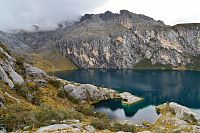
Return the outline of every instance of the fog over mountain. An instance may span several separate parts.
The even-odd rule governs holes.
[[[63,21],[69,21],[78,19],[79,16],[83,14],[97,7],[102,5],[105,1],[99,0],[0,0],[0,31],[19,30],[19,29],[28,30],[33,30],[35,27],[32,25],[38,26],[42,28],[42,30],[49,30],[53,29],[57,27],[57,23],[59,23]]]
[[[0,31],[25,30],[31,31],[38,28],[38,26],[40,30],[51,30],[56,28],[58,23],[61,23],[67,21],[72,21],[77,20],[86,13],[88,14],[92,13],[93,14],[97,14],[106,12],[108,10],[114,13],[119,13],[119,11],[123,9],[128,10],[134,13],[141,14],[152,17],[156,20],[162,20],[165,24],[169,25],[173,25],[181,23],[200,23],[200,12],[199,8],[200,2],[199,0],[162,0],[164,1],[156,0],[150,0],[152,1],[146,0],[0,0]]]

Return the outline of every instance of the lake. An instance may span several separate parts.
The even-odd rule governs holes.
[[[129,92],[137,96],[145,98],[145,100],[131,106],[127,106],[123,105],[120,101],[116,100],[111,100],[103,101],[95,105],[95,110],[99,112],[103,112],[107,114],[111,119],[122,120],[127,120],[132,121],[139,124],[145,121],[154,122],[158,117],[158,116],[155,110],[155,106],[164,103],[173,101],[190,108],[196,112],[200,113],[200,72],[194,71],[184,71],[162,70],[129,70],[107,69],[78,69],[80,70],[68,71],[56,72],[56,76],[63,79],[80,83],[88,83],[93,84],[99,86],[111,88],[120,92]]]

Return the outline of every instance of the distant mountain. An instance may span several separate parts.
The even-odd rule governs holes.
[[[82,68],[126,68],[130,69],[137,68],[163,68],[194,69],[200,69],[199,54],[200,56],[200,24],[180,24],[173,26],[166,25],[161,21],[157,21],[147,16],[139,14],[132,13],[126,10],[121,10],[119,14],[108,11],[102,14],[87,14],[82,17],[79,22],[72,24],[64,25],[60,24],[59,28],[55,31],[23,32],[12,34],[12,37],[40,52],[48,50],[57,49],[64,55],[69,58],[78,66]]]

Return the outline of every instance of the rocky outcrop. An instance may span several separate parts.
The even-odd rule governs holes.
[[[192,69],[198,69],[199,64],[197,59],[193,57],[199,57],[200,51],[200,24],[183,24],[172,26],[167,26],[161,21],[157,21],[144,15],[136,14],[130,12],[126,10],[121,10],[119,14],[108,11],[102,14],[87,14],[81,18],[80,22],[77,22],[65,28],[60,28],[55,31],[41,32],[30,33],[26,32],[21,32],[16,34],[12,34],[12,37],[21,41],[35,49],[40,51],[46,49],[50,50],[56,48],[67,57],[71,59],[75,64],[82,68],[127,68],[132,69],[143,60],[147,60],[152,64],[160,64],[172,67],[176,67],[185,66]],[[190,66],[198,66],[196,67],[188,67]]]
[[[124,92],[119,94],[120,98],[122,98],[122,102],[126,104],[133,104],[137,102],[142,100],[142,99],[131,94],[127,92]]]
[[[44,78],[49,76],[45,73],[45,72],[40,69],[29,64],[25,64],[24,66],[25,68],[26,74],[33,77],[38,77],[42,78],[43,77]]]
[[[174,114],[176,118],[186,121],[189,123],[193,124],[195,123],[199,125],[200,125],[200,116],[199,114],[192,111],[188,108],[173,102],[169,103],[166,103],[157,107],[157,110],[161,110],[161,113],[165,108],[169,108],[170,109],[170,113]]]
[[[68,96],[72,97],[72,98],[80,101],[84,101],[97,102],[102,100],[111,99],[119,98],[127,102],[123,102],[127,104],[132,104],[137,102],[141,100],[143,100],[142,99],[131,94],[127,92],[122,93],[120,94],[114,90],[106,88],[99,87],[93,86],[95,85],[85,84],[79,84],[77,85],[69,84],[64,86],[64,90],[67,92]]]
[[[102,100],[115,98],[117,95],[116,91],[112,90],[109,90],[105,88],[100,88],[102,87],[96,88],[98,87],[88,84],[81,84],[77,86],[76,86],[72,84],[68,84],[70,85],[66,85],[65,84],[64,89],[68,94],[70,96],[77,100],[81,100],[79,101],[85,100],[89,101],[90,100],[94,101],[98,101]]]
[[[1,80],[2,80],[6,83],[12,88],[14,87],[14,85],[12,81],[8,78],[8,76],[2,67],[0,65],[0,74]]]
[[[15,39],[8,34],[4,33],[0,31],[0,42],[6,45],[10,49],[15,52],[20,54],[24,54],[26,52],[31,49],[28,45],[26,45],[22,42],[18,40]]]
[[[74,123],[73,121],[69,120],[70,121],[72,122],[69,123],[67,119],[66,123],[67,121],[67,124],[57,124],[51,125],[44,127],[40,127],[42,128],[38,129],[36,133],[52,132],[74,132],[79,133],[86,132],[91,133],[96,132],[96,130],[93,126],[80,123],[80,121],[79,120],[75,120],[75,121]]]
[[[152,128],[152,132],[157,133],[160,131],[167,132],[165,133],[181,132],[188,133],[190,132],[195,133],[200,132],[199,120],[200,116],[199,114],[192,111],[188,108],[173,102],[169,103],[166,103],[157,107],[157,111],[162,114],[158,119]]]
[[[24,81],[23,77],[16,72],[16,62],[15,58],[14,58],[7,52],[2,48],[0,46],[0,55],[1,53],[0,62],[0,78],[5,82],[12,88],[14,87],[14,83],[20,84],[24,83]]]

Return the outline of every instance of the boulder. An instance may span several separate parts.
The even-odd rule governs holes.
[[[132,94],[127,92],[122,92],[124,93],[120,93],[119,96],[122,98],[122,102],[126,104],[133,104],[137,102],[142,100],[142,98],[137,97],[133,95]]]
[[[45,72],[38,68],[30,65],[31,64],[25,64],[25,68],[26,74],[34,77],[47,77],[47,74]]]
[[[170,113],[174,114],[177,118],[184,120],[190,123],[193,123],[200,124],[200,115],[198,113],[194,112],[188,108],[179,104],[178,104],[174,102],[169,102],[171,103],[164,103],[163,105],[159,105],[157,108],[158,111],[159,109],[162,113],[162,110],[166,109],[167,107],[170,108]]]
[[[69,128],[73,128],[69,125],[67,124],[53,124],[55,125],[51,125],[44,127],[39,128],[36,132],[37,133],[51,132],[55,131],[64,130]]]
[[[188,108],[179,104],[172,102],[168,103],[165,103],[156,107],[157,111],[158,112],[162,114],[157,120],[155,124],[154,124],[152,128],[152,132],[157,132],[160,130],[167,132],[189,132],[196,133],[200,132],[199,120],[200,116],[199,114],[194,112]]]
[[[137,102],[143,99],[138,97],[137,97],[127,92],[126,92],[119,94],[114,90],[106,88],[99,87],[89,84],[81,84],[79,85],[69,84],[64,86],[64,90],[68,93],[69,96],[77,100],[82,101],[86,101],[97,102],[103,100],[110,99],[121,98],[125,104],[132,104]]]
[[[78,86],[76,86],[72,84],[69,84],[64,86],[64,90],[68,92],[68,95],[74,98],[74,99],[82,101],[83,100],[90,101],[88,100],[94,101],[98,101],[107,99],[111,98],[115,98],[119,95],[116,92],[116,91],[111,90],[104,88],[99,87],[99,88],[93,85],[87,84],[81,84]]]
[[[86,130],[90,133],[92,133],[96,131],[97,130],[93,127],[94,126],[88,125],[84,127],[85,129]]]
[[[13,69],[11,66],[8,66],[8,70],[9,76],[13,79],[11,80],[15,83],[21,84],[25,82],[22,76],[20,75],[15,71]]]
[[[9,79],[7,74],[1,66],[0,67],[0,79],[7,83],[10,87],[10,88],[14,88],[14,86],[13,82]]]
[[[0,127],[0,133],[7,133],[6,129],[4,127]]]

